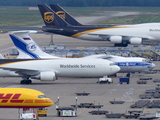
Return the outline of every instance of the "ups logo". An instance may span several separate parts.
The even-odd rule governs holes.
[[[52,12],[45,12],[44,15],[44,21],[48,23],[52,23],[54,20],[54,13]]]
[[[66,17],[65,12],[63,11],[59,11],[55,13],[63,19],[67,18]]]

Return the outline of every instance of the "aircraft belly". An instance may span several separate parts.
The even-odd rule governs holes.
[[[81,39],[91,41],[103,41],[106,40],[101,37],[97,35],[93,35],[83,34],[83,35],[76,37],[79,39]]]
[[[120,73],[124,72],[128,73],[129,72],[140,72],[144,71],[145,68],[141,66],[142,67],[137,67],[133,66],[135,67],[119,67],[122,69],[118,72],[122,72]]]
[[[86,69],[74,69],[70,68],[72,69],[68,69],[66,73],[66,69],[60,70],[56,75],[60,77],[94,77],[103,76],[104,74],[103,72],[101,75],[101,71],[98,70],[100,69],[93,69],[93,68],[88,70]]]

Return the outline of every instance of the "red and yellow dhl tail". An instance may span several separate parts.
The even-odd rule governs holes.
[[[48,107],[52,105],[53,105],[53,101],[45,96],[44,93],[41,92],[36,90],[23,88],[0,88],[0,108],[37,108]]]

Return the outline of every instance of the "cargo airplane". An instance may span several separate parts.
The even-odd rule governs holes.
[[[120,69],[115,63],[110,61],[101,59],[85,58],[60,58],[55,56],[52,58],[47,58],[47,53],[42,55],[46,55],[46,57],[42,59],[40,59],[40,55],[37,54],[40,49],[37,45],[32,42],[28,35],[28,32],[20,32],[24,34],[19,35],[20,38],[17,37],[18,33],[14,32],[13,33],[9,33],[11,38],[15,41],[20,41],[17,43],[15,43],[21,51],[26,52],[26,56],[30,57],[27,59],[0,59],[0,77],[22,77],[21,84],[29,84],[32,82],[29,78],[45,81],[47,80],[49,81],[53,81],[57,79],[59,77],[100,77],[110,75],[115,73],[119,71]],[[26,41],[26,42],[20,40],[22,39]]]
[[[129,25],[83,25],[78,22],[74,20],[63,10],[60,11],[56,10],[57,12],[61,17],[60,17],[52,10],[53,8],[51,5],[52,9],[46,5],[38,5],[39,9],[45,24],[46,25],[42,27],[42,30],[45,32],[53,33],[66,36],[80,39],[84,40],[95,41],[108,41],[115,44],[113,45],[115,46],[119,46],[126,47],[128,44],[139,45],[143,43],[143,41],[160,41],[160,37],[159,32],[160,31],[159,27],[160,23],[148,23]],[[55,8],[54,10],[58,7],[53,7]],[[66,13],[65,14],[65,15],[62,14]]]
[[[19,52],[19,56],[16,58],[41,58],[39,59],[46,58],[55,58],[55,56],[50,55],[42,51],[39,47],[33,40],[30,36],[29,34],[38,32],[36,31],[31,30],[29,31],[26,30],[22,31],[15,31],[9,32],[10,36],[12,40]],[[99,58],[106,59],[116,63],[116,65],[117,65],[121,68],[119,72],[122,73],[128,73],[127,76],[128,78],[130,75],[130,73],[139,72],[143,72],[152,70],[155,66],[155,64],[150,62],[148,59],[137,57],[123,57],[111,55],[101,54],[99,55],[93,55],[85,57],[83,58],[93,58],[91,59]],[[29,49],[32,45],[32,48],[36,48],[36,50],[31,52],[28,48],[27,46],[30,46]],[[31,57],[30,54],[34,54],[34,57]]]
[[[44,95],[45,94],[41,92],[36,90],[24,88],[0,88],[0,108],[37,108],[48,107],[52,105],[53,105],[53,101],[48,98]]]

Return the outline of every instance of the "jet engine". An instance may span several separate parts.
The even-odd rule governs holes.
[[[110,42],[115,43],[122,43],[122,36],[112,36],[109,38]]]
[[[130,44],[132,44],[137,45],[142,44],[142,38],[130,38],[129,40]]]
[[[40,72],[40,74],[35,76],[30,77],[33,79],[37,79],[43,81],[52,81],[56,80],[56,76],[54,71],[43,71],[45,72]]]

